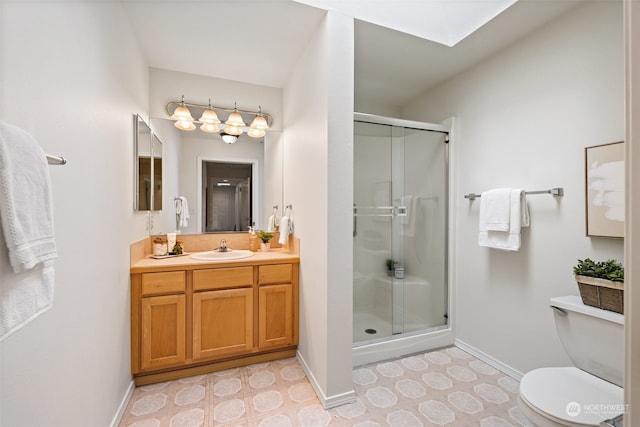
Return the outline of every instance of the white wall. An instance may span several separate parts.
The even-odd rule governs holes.
[[[580,257],[623,259],[622,240],[585,237],[584,212],[584,147],[624,140],[624,113],[622,11],[622,2],[587,2],[532,35],[421,97],[402,110],[404,119],[439,121],[451,116],[456,116],[456,138],[458,157],[452,159],[458,184],[451,191],[455,208],[457,283],[454,318],[458,339],[522,372],[539,366],[570,363],[557,339],[549,304],[549,297],[579,293],[570,269]],[[463,198],[465,193],[478,192],[497,187],[520,187],[531,190],[564,187],[565,196],[558,199],[545,195],[529,196],[531,227],[524,230],[522,250],[513,254],[477,246],[478,201],[471,202]]]
[[[120,3],[46,2],[1,2],[0,7],[1,48],[0,118],[28,130],[48,153],[68,158],[66,166],[51,166],[56,236],[59,256],[55,264],[56,277],[53,307],[0,344],[0,426],[7,427],[107,426],[111,423],[130,385],[129,243],[145,236],[146,214],[133,212],[133,114],[147,112],[148,72]],[[3,246],[1,256],[7,256]]]
[[[285,151],[284,156],[284,203],[293,205],[296,234],[301,240],[300,291],[300,335],[299,354],[324,405],[333,406],[351,398],[353,394],[351,375],[352,307],[352,222],[353,121],[353,65],[353,20],[330,11],[315,35],[306,47],[285,87],[284,94]]]

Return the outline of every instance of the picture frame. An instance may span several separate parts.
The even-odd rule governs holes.
[[[624,156],[624,140],[595,146],[585,147],[585,203],[586,225],[586,237],[601,237],[624,238],[625,191]]]

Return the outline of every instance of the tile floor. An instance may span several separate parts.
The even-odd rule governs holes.
[[[378,426],[408,427],[417,426],[474,426],[483,427],[530,426],[517,407],[518,382],[456,347],[411,356],[354,369],[352,376],[357,399],[354,403],[329,410],[323,409],[297,360],[292,358],[136,388],[121,422],[120,427],[186,427],[235,426],[258,427],[302,426],[306,427],[337,426],[373,427]]]

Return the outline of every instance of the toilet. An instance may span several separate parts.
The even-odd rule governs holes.
[[[574,367],[546,367],[533,370],[524,375],[520,383],[520,392],[518,404],[524,415],[531,423],[540,427],[563,426],[577,427],[592,426],[599,426],[602,421],[613,418],[624,412],[623,395],[623,372],[624,356],[623,352],[624,336],[624,315],[583,304],[579,296],[564,296],[550,299],[558,335],[566,351],[573,362]]]

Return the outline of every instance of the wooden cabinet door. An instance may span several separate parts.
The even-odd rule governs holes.
[[[248,352],[253,349],[253,288],[239,288],[231,289],[193,293],[193,360],[213,358]]]
[[[282,346],[293,345],[293,288],[292,284],[282,284],[276,285],[260,286],[259,291],[259,349]]]
[[[156,296],[142,298],[142,317],[141,364],[142,370],[159,368],[184,363],[186,347],[185,334],[185,294],[179,295]]]

